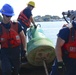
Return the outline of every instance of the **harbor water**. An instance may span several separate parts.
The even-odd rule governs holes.
[[[53,43],[55,47],[56,44],[57,34],[64,24],[66,24],[66,22],[64,21],[56,21],[54,22],[36,22],[36,24],[40,24],[42,29],[44,32],[44,33],[48,39],[49,38]]]

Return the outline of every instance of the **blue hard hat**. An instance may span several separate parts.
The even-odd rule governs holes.
[[[8,4],[5,4],[0,11],[1,13],[5,15],[12,16],[14,15],[14,11],[12,6]]]

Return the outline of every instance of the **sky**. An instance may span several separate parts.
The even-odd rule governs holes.
[[[47,15],[56,16],[62,17],[62,12],[65,11],[72,10],[76,10],[76,1],[74,0],[31,0],[34,1],[35,3],[35,7],[32,12],[33,14],[33,16],[37,16],[38,15],[43,16]],[[4,4],[7,3],[11,5],[14,9],[15,15],[14,14],[13,19],[16,19],[18,16],[21,10],[22,11],[27,5],[27,4],[30,0],[0,0],[0,10]]]

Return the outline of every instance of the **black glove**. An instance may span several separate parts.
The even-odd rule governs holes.
[[[24,50],[22,50],[21,56],[24,57],[26,56],[26,51]]]
[[[23,50],[21,56],[21,61],[23,62],[27,62],[26,52],[27,51]]]
[[[58,62],[58,71],[59,75],[65,75],[66,69],[65,64],[62,62]]]
[[[34,25],[35,28],[37,28],[37,25]]]

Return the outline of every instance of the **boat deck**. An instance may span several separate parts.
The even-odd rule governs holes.
[[[44,67],[36,67],[38,68],[28,69],[22,68],[20,72],[20,75],[47,75],[45,71]],[[50,73],[51,69],[48,69],[48,73]]]
[[[42,66],[37,67],[33,66],[28,67],[30,66],[25,66],[23,65],[20,69],[19,75],[47,75],[45,71],[45,68]],[[49,74],[51,70],[51,66],[49,67],[48,65],[47,68]],[[1,70],[0,71],[0,75],[2,75]]]
[[[20,71],[20,75],[47,75],[44,68],[42,67],[38,68],[36,68],[31,70],[29,69],[22,68]],[[0,70],[0,75],[2,75],[1,71]],[[50,73],[50,70],[48,70],[48,73]]]

